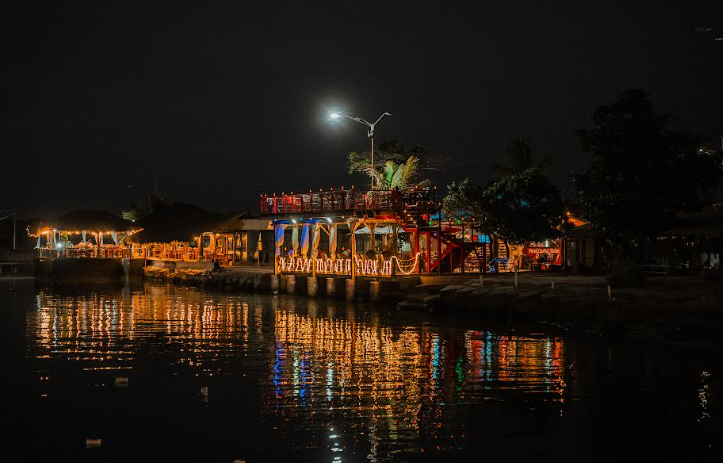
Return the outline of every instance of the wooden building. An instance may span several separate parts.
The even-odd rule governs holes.
[[[273,262],[272,253],[273,241],[273,221],[268,218],[257,218],[249,217],[244,213],[233,217],[223,222],[209,231],[205,231],[202,235],[204,254],[204,259],[215,259],[220,265],[227,266],[252,265],[268,265]]]

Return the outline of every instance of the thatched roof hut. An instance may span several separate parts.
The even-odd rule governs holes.
[[[85,210],[77,210],[66,213],[54,220],[46,221],[37,223],[35,227],[35,233],[42,233],[44,230],[53,229],[63,232],[79,232],[83,231],[94,232],[130,232],[139,228],[133,223],[111,213],[105,211]]]

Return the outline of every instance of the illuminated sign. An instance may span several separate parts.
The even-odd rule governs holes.
[[[536,255],[545,254],[555,254],[560,252],[560,248],[528,248],[523,251],[527,254],[531,255],[536,254]]]

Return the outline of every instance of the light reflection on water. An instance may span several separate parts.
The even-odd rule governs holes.
[[[83,388],[91,385],[110,396],[114,377],[130,377],[128,394],[141,394],[139,384],[163,382],[166,392],[150,398],[151,403],[169,400],[178,416],[189,415],[211,427],[215,455],[252,455],[251,461],[270,461],[293,454],[300,461],[393,461],[445,455],[471,458],[473,452],[503,444],[479,442],[482,437],[506,439],[519,434],[520,442],[536,442],[536,434],[550,434],[547,450],[538,455],[531,449],[510,449],[511,453],[559,461],[570,458],[554,440],[581,425],[579,417],[567,418],[573,398],[580,397],[575,361],[564,338],[542,334],[522,335],[446,327],[423,316],[404,317],[399,314],[331,301],[288,297],[216,295],[169,287],[146,286],[141,289],[66,293],[41,288],[26,313],[28,359],[44,377],[41,392],[52,399],[54,374]],[[710,421],[712,397],[710,372],[697,379],[697,420]],[[211,385],[202,409],[189,404],[201,383]],[[93,406],[78,397],[69,413],[84,414],[83,406]],[[124,445],[111,434],[104,437],[118,450]],[[240,413],[253,424],[236,424]],[[132,400],[122,397],[123,405],[133,407]]]

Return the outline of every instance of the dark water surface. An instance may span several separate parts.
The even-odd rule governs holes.
[[[117,289],[62,289],[0,280],[0,332],[2,340],[2,378],[3,454],[15,461],[215,461],[280,462],[445,461],[721,461],[723,441],[722,358],[718,350],[628,343],[609,345],[601,341],[570,339],[538,329],[501,329],[458,320],[437,320],[428,314],[406,313],[341,302],[281,296],[215,294],[164,286]],[[86,438],[102,438],[101,448],[86,448]]]

